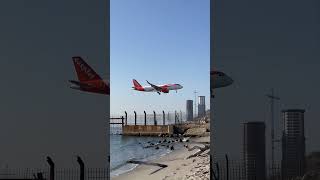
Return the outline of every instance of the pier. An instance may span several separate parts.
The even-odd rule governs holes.
[[[123,131],[123,135],[140,136],[153,136],[168,135],[172,135],[173,133],[173,126],[175,125],[124,125],[122,131]]]
[[[126,111],[125,115],[120,117],[111,117],[109,123],[114,134],[118,134],[132,136],[152,136],[171,135],[175,133],[175,126],[182,123],[183,116],[181,111],[179,112],[175,111],[174,113],[165,113],[163,110],[161,114],[157,114],[154,110],[152,114],[147,114],[145,110],[143,115],[137,116],[136,110],[134,112],[134,116],[130,118],[132,120],[130,125],[128,122],[128,115]]]

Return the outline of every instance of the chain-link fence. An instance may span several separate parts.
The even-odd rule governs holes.
[[[48,169],[33,169],[29,168],[19,169],[12,169],[7,168],[3,169],[0,169],[0,179],[30,179],[45,180],[50,180],[50,170]],[[54,170],[54,180],[81,180],[81,173],[80,169],[70,168],[62,168]],[[107,180],[109,177],[109,171],[105,168],[85,168],[84,173],[84,180]]]
[[[260,166],[259,164],[255,163],[247,164],[243,161],[237,160],[225,160],[219,159],[212,163],[212,175],[213,180],[290,180],[299,177],[299,175],[289,176],[285,173],[288,169],[282,167],[281,161],[272,163],[268,161],[265,165]],[[290,172],[298,174],[304,170],[300,169],[295,172]]]

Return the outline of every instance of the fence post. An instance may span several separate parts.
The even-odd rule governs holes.
[[[48,156],[47,157],[47,161],[50,167],[50,176],[49,180],[54,180],[55,174],[55,165],[51,158]]]
[[[78,157],[77,155],[77,162],[79,163],[80,167],[80,180],[84,180],[85,179],[84,176],[85,166],[84,168],[84,163],[79,155]]]
[[[213,162],[212,164],[213,161],[211,153],[210,155],[210,167],[209,165],[210,169],[210,179],[216,180],[213,178],[214,177],[213,174]]]
[[[227,153],[225,156],[226,160],[226,166],[227,176],[227,180],[229,180],[229,161]]]
[[[127,112],[125,110],[125,125],[127,125]]]
[[[144,124],[146,127],[146,112],[144,110]]]
[[[135,110],[134,112],[135,116],[134,120],[135,118],[135,125],[137,125],[137,115]]]
[[[154,125],[157,125],[156,114],[155,110],[154,112],[153,110],[154,116]]]
[[[124,117],[122,115],[121,118],[122,128],[124,125]]]
[[[220,170],[219,163],[217,162],[213,164],[217,165],[216,166],[216,172],[213,170],[212,169],[213,177],[214,177],[213,180],[220,180]]]
[[[165,125],[165,112],[163,110],[163,125]]]
[[[175,124],[178,124],[176,123],[177,119],[177,115],[175,110]]]

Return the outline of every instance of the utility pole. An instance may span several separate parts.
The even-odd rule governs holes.
[[[274,100],[280,100],[280,98],[275,96],[274,93],[273,87],[271,90],[271,94],[265,95],[270,99],[271,109],[271,143],[272,149],[271,153],[272,165],[272,171],[274,171],[274,149],[275,149],[274,145],[275,141],[274,128]]]
[[[195,113],[194,112],[195,116],[196,118],[197,116],[196,106],[197,104],[197,95],[195,94],[199,93],[195,90],[194,92],[195,96],[195,102],[194,100],[195,105],[195,109],[194,107]]]

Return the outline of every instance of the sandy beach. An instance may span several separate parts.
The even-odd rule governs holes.
[[[157,166],[149,165],[139,165],[133,170],[115,177],[110,178],[113,180],[143,180],[141,179],[149,180],[147,179],[156,180],[180,180],[189,179],[191,180],[210,179],[210,163],[209,156],[207,153],[209,150],[204,151],[201,155],[187,159],[187,157],[201,150],[195,149],[191,151],[184,147],[183,148],[176,150],[156,160],[149,161],[153,163],[158,163],[168,165],[168,167],[162,168]],[[191,148],[195,146],[204,147],[204,145],[196,142],[210,142],[210,137],[191,138],[189,142],[184,143]]]

